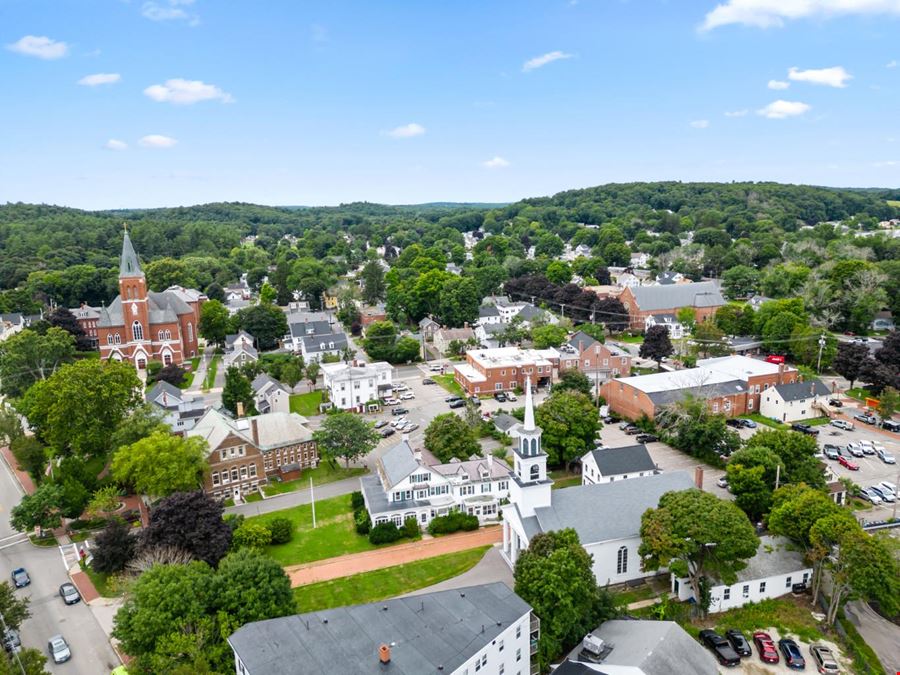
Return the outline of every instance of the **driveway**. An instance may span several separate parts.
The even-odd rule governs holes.
[[[502,559],[499,546],[494,546],[486,552],[485,556],[471,569],[457,576],[434,585],[411,592],[408,596],[413,596],[447,590],[451,590],[471,586],[499,582],[505,583],[508,587],[513,588],[514,582],[512,571],[508,564]]]

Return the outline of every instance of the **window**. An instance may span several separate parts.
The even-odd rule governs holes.
[[[786,579],[785,587],[787,588],[791,588],[792,584],[792,578],[791,576],[787,576]]]
[[[503,640],[499,640],[498,647],[498,651],[501,652],[504,650],[504,644]]]
[[[623,574],[627,573],[628,559],[628,550],[626,546],[622,546],[618,549],[617,558],[617,574]]]
[[[113,337],[110,333],[108,336],[107,334],[107,343],[108,345],[112,345],[113,343]]]
[[[522,627],[520,623],[516,628],[516,639],[522,638],[521,637],[521,631]]]
[[[119,333],[118,332],[114,334],[114,340],[115,344],[121,344],[121,337]]]
[[[753,399],[748,399],[748,409],[751,410],[754,408],[754,403]]]
[[[251,464],[249,467],[249,473],[250,477],[255,478],[257,475],[257,468],[255,464]]]
[[[237,481],[239,480],[239,476],[238,469],[237,467],[232,467],[231,472],[231,480],[233,481]]]
[[[766,589],[766,581],[761,581],[759,587],[759,592],[761,593],[765,593]]]
[[[743,585],[742,592],[742,597],[744,598],[748,598],[749,596],[749,585]]]
[[[723,600],[726,601],[730,599],[730,588],[726,587],[723,591]]]
[[[540,475],[540,470],[539,466],[535,464],[531,466],[530,473],[530,480],[538,480]]]
[[[518,648],[516,651],[516,662],[521,661],[521,648]]]
[[[496,383],[495,386],[495,390],[498,391],[502,391],[503,387],[503,384],[501,383]]]
[[[501,376],[505,376],[506,374],[506,370],[504,369],[505,370],[501,370]]]
[[[192,342],[194,340],[192,323],[189,322],[187,325],[188,333],[188,340]]]
[[[248,471],[246,465],[242,465],[240,468],[240,474],[242,479],[246,479],[248,476]]]
[[[132,325],[132,332],[134,340],[144,340],[143,328],[139,321],[134,321]]]
[[[159,332],[158,330],[158,340],[162,341],[164,338],[164,331],[160,330]]]
[[[220,452],[220,460],[223,461],[226,459],[226,449],[221,449]]]
[[[213,472],[211,476],[213,486],[218,486],[220,483],[219,477],[219,473],[217,472]]]

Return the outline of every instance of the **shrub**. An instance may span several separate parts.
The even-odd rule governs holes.
[[[293,527],[291,521],[286,518],[281,517],[275,518],[268,522],[268,528],[270,532],[272,544],[283,544],[288,542],[292,539],[293,531]]]
[[[117,519],[113,519],[102,532],[97,535],[92,552],[92,568],[98,573],[113,573],[121,571],[134,558],[137,548],[137,538],[132,535],[129,527],[123,522]]]
[[[354,511],[356,511],[365,506],[364,497],[360,491],[356,491],[351,494],[351,506]]]
[[[108,523],[107,519],[102,518],[89,519],[91,520],[81,519],[76,519],[71,521],[68,525],[68,529],[73,531],[97,529],[102,527]]]
[[[371,519],[369,513],[365,507],[354,511],[354,519],[356,531],[359,534],[364,536],[369,534],[371,527]]]
[[[440,516],[435,518],[429,523],[428,532],[432,535],[447,534],[459,531],[470,531],[478,529],[479,523],[477,516],[466,514],[460,511],[452,511],[446,516]]]
[[[368,535],[370,543],[375,545],[394,542],[400,539],[403,535],[396,525],[390,522],[381,523],[372,527]]]
[[[233,532],[242,526],[245,520],[245,516],[241,514],[236,514],[231,513],[223,515],[223,519],[224,521],[229,527]]]
[[[272,537],[270,530],[263,524],[252,522],[245,522],[234,531],[232,543],[235,550],[243,548],[260,549],[271,543]]]
[[[421,530],[418,522],[415,517],[408,517],[404,522],[402,529],[402,535],[407,538],[416,539],[421,536]]]

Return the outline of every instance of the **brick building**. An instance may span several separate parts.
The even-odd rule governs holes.
[[[629,328],[633,330],[644,330],[647,317],[656,314],[666,314],[677,315],[679,309],[688,307],[693,309],[695,321],[701,322],[711,318],[720,307],[725,305],[726,301],[714,282],[697,282],[699,283],[646,286],[639,285],[625,288],[619,297],[629,315]]]
[[[504,347],[491,349],[473,349],[466,352],[466,363],[455,365],[455,380],[470,396],[524,388],[526,377],[530,377],[536,385],[541,386],[555,381],[559,362],[559,353],[554,349],[537,350],[514,347]]]
[[[86,337],[90,342],[92,348],[97,349],[99,345],[97,326],[100,316],[100,309],[91,306],[84,302],[82,302],[79,307],[70,309],[79,326],[83,331]]]
[[[234,419],[215,409],[210,409],[186,435],[203,437],[209,445],[209,471],[204,481],[204,491],[219,499],[246,497],[268,482],[269,478],[276,476],[283,480],[298,478],[302,469],[315,468],[319,461],[318,450],[311,431],[305,425],[305,419],[295,413],[274,412],[263,415]]]
[[[582,331],[578,331],[563,345],[559,349],[559,360],[558,365],[560,373],[574,369],[584,373],[591,380],[601,382],[614,377],[629,377],[631,368],[631,356],[617,347],[602,343]]]

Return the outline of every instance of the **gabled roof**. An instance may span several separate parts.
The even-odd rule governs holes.
[[[804,559],[803,553],[786,538],[777,536],[766,535],[760,537],[760,543],[756,553],[747,563],[746,567],[736,573],[739,582],[763,580],[773,576],[777,576],[805,570],[811,567]]]
[[[471,482],[483,481],[485,476],[491,479],[502,479],[509,476],[511,469],[506,463],[498,459],[490,459],[481,458],[462,461],[456,460],[448,463],[432,465],[428,468],[443,476],[466,475]]]
[[[519,424],[520,424],[519,420],[508,414],[502,412],[497,414],[493,418],[493,425],[499,430],[504,432]]]
[[[822,396],[827,396],[831,393],[828,387],[818,379],[813,380],[777,385],[774,388],[785,402],[802,400]]]
[[[184,397],[183,391],[166,381],[158,381],[145,393],[145,401],[150,402],[154,402],[165,393],[167,399],[167,407],[177,407]]]
[[[533,319],[539,319],[546,316],[546,311],[535,306],[527,302],[519,311],[515,316],[525,321],[529,321]]]
[[[583,331],[579,330],[569,339],[567,344],[577,350],[580,348],[582,352],[597,343],[600,342]]]
[[[314,320],[312,321],[303,321],[293,322],[289,324],[289,330],[292,338],[301,338],[316,335],[314,336],[329,334],[333,333],[333,326],[326,320]]]
[[[280,389],[286,393],[289,393],[285,386],[279,381],[265,373],[261,373],[251,383],[252,388],[257,395],[267,395],[274,389]]]
[[[484,318],[496,316],[500,316],[499,311],[495,305],[483,305],[479,307],[479,317]]]
[[[475,337],[473,328],[468,327],[462,328],[441,328],[434,333],[436,338],[439,334],[442,340],[447,341],[459,340],[460,341],[466,341]]]
[[[264,451],[310,441],[313,437],[312,433],[305,425],[306,419],[296,413],[274,412],[247,418],[234,419],[215,409],[209,409],[193,429],[187,432],[187,436],[199,436],[206,439],[211,450],[215,450],[229,435],[236,435],[249,444],[254,445]],[[255,421],[258,441],[254,443],[252,426]]]
[[[674,309],[684,307],[695,307],[699,308],[724,306],[726,302],[719,289],[713,282],[699,282],[688,284],[677,284],[653,286],[637,286],[631,289],[633,295],[640,311],[652,311]]]
[[[656,466],[644,444],[639,444],[632,446],[592,450],[589,454],[593,457],[602,476],[612,476],[656,470]]]
[[[414,453],[406,439],[386,451],[376,463],[378,471],[384,481],[386,490],[392,488],[412,473],[421,468],[415,458]]]
[[[177,323],[179,315],[192,314],[194,310],[177,294],[169,291],[157,292],[152,291],[147,294],[147,302],[150,327],[158,324],[169,323]],[[119,294],[108,307],[101,308],[98,327],[107,327],[124,326],[124,319],[121,296]]]
[[[418,322],[419,327],[424,329],[424,328],[432,326],[439,326],[439,324],[430,317],[425,317]]]
[[[323,334],[312,336],[306,336],[302,338],[303,350],[309,353],[316,353],[322,351],[342,350],[348,346],[348,341],[345,333],[334,333],[332,334]]]

